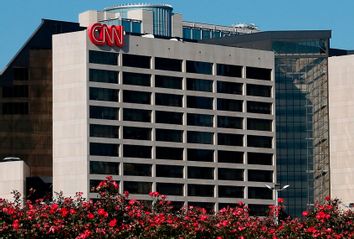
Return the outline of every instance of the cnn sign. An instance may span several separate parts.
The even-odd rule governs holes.
[[[89,26],[88,29],[88,35],[90,40],[93,44],[101,46],[105,45],[112,46],[122,47],[124,42],[123,37],[123,27],[121,26],[108,25],[99,23],[95,23],[95,24]]]

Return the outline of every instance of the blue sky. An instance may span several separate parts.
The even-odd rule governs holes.
[[[225,25],[229,25],[237,23],[254,23],[262,30],[293,30],[328,29],[332,30],[332,35],[331,46],[337,48],[354,49],[354,0],[255,0],[220,0],[216,1],[204,0],[164,0],[160,1],[150,0],[149,3],[166,3],[170,4],[174,7],[174,11],[183,14],[183,19],[185,20]],[[1,11],[0,18],[0,70],[2,70],[9,61],[25,42],[34,30],[40,23],[42,18],[70,21],[77,21],[79,13],[87,10],[98,9],[123,3],[138,3],[142,0],[133,1],[129,0],[125,1],[111,0],[0,0],[0,7]]]

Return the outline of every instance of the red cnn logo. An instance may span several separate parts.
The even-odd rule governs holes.
[[[88,35],[90,39],[93,44],[101,46],[106,44],[109,46],[113,46],[122,47],[123,45],[123,27],[121,26],[107,26],[106,24],[96,23],[88,27]]]

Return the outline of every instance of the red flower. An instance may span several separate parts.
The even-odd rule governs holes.
[[[108,212],[107,212],[103,209],[101,208],[97,210],[98,214],[99,215],[104,217],[108,217]]]
[[[329,195],[325,197],[326,202],[327,201],[331,201],[329,200],[331,199]]]
[[[17,219],[13,221],[12,226],[14,230],[18,230],[20,226],[19,219],[18,221]]]
[[[87,214],[88,219],[94,219],[94,214],[90,213]]]
[[[284,199],[282,198],[278,198],[278,203],[282,204],[283,202],[284,204]]]
[[[60,212],[61,212],[62,217],[64,217],[68,216],[69,212],[69,210],[65,208],[61,208]]]
[[[303,211],[302,214],[302,216],[307,217],[309,214],[309,212],[307,211]]]
[[[115,218],[113,219],[109,222],[109,226],[112,227],[116,226],[117,222],[117,220]]]

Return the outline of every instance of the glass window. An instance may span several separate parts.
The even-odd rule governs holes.
[[[22,97],[27,98],[28,96],[28,85],[14,85],[12,86],[3,86],[2,89],[2,97],[5,98]]]
[[[218,168],[218,179],[221,180],[226,180],[239,181],[243,181],[244,177],[243,173],[243,169],[238,169],[222,168]]]
[[[157,146],[156,149],[156,158],[159,159],[180,160],[183,160],[183,148],[162,147]]]
[[[118,120],[118,108],[108,107],[94,106],[90,106],[90,118],[99,119],[114,120]]]
[[[2,108],[3,112],[1,112],[5,115],[24,115],[29,113],[29,109],[28,104],[27,102],[14,102],[12,103],[4,103],[2,104],[3,110]]]
[[[259,153],[248,153],[248,164],[252,164],[267,165],[272,165],[273,163],[273,154]]]
[[[123,157],[127,157],[142,158],[151,158],[151,146],[130,145],[124,145],[123,148]]]
[[[259,170],[248,170],[248,181],[265,182],[273,182],[273,171]]]
[[[175,89],[182,89],[182,78],[180,77],[165,76],[159,75],[155,75],[155,86],[157,87]]]
[[[134,67],[141,68],[145,68],[149,69],[150,67],[150,56],[135,55],[127,54],[123,54],[123,66]]]
[[[151,176],[151,170],[152,166],[148,164],[137,164],[129,163],[125,163],[123,164],[124,170],[124,175],[135,176]]]
[[[123,72],[123,84],[130,85],[151,86],[150,85],[150,78],[151,76],[147,74],[135,73],[127,72]]]
[[[206,29],[203,29],[202,32],[202,39],[210,39],[211,37],[211,31]]]
[[[155,69],[161,70],[174,71],[182,71],[182,60],[173,59],[165,58],[155,57]]]
[[[188,113],[187,118],[187,123],[188,125],[201,126],[212,127],[213,125],[213,117],[212,115],[196,114]]]
[[[97,143],[96,143],[90,143],[90,155],[99,156],[106,156],[117,157],[118,155],[118,145],[116,144]]]
[[[250,204],[248,204],[249,212],[250,216],[267,216],[269,211],[269,205]]]
[[[262,80],[266,80],[270,81],[271,79],[271,69],[260,68],[252,67],[246,67],[246,78]]]
[[[217,84],[217,92],[220,93],[231,94],[242,95],[242,90],[243,84],[241,83],[228,82],[218,81]]]
[[[95,82],[110,83],[118,83],[118,72],[116,71],[101,70],[95,69],[89,69],[89,81]]]
[[[182,130],[178,130],[160,129],[156,129],[156,140],[159,141],[177,142],[182,142],[183,138],[183,132]]]
[[[136,21],[132,21],[132,32],[135,33],[141,33],[141,22]]]
[[[115,175],[119,175],[119,163],[111,162],[92,161],[90,161],[90,174],[98,174]]]
[[[119,127],[117,126],[104,125],[90,124],[90,137],[94,137],[113,138],[117,138],[119,137],[118,133]]]
[[[247,84],[247,95],[253,96],[270,97],[271,97],[271,86],[256,85],[252,84]]]
[[[221,36],[221,31],[216,31],[218,30],[214,31],[213,32],[213,38],[220,38]]]
[[[243,135],[236,134],[218,133],[218,144],[221,145],[238,146],[243,146]]]
[[[188,206],[194,206],[192,207],[202,208],[206,210],[208,212],[206,213],[214,214],[215,205],[214,203],[200,202],[188,202]]]
[[[152,183],[150,182],[133,182],[125,181],[123,187],[124,191],[128,191],[129,193],[136,194],[143,194],[145,195],[152,191]]]
[[[243,187],[229,186],[219,186],[219,197],[230,198],[244,198],[244,189]]]
[[[183,184],[167,183],[157,183],[156,186],[156,191],[164,195],[174,195],[183,196]]]
[[[242,66],[232,65],[221,64],[217,64],[217,75],[223,76],[236,77],[242,77]]]
[[[261,119],[249,118],[247,120],[247,129],[250,130],[270,131],[272,131],[272,120]]]
[[[156,116],[156,123],[174,124],[182,124],[183,122],[183,113],[171,112],[157,111],[155,112]]]
[[[197,79],[187,78],[187,90],[199,91],[212,92],[212,83],[214,83],[210,80],[207,80]]]
[[[94,87],[90,87],[89,92],[90,96],[90,100],[103,101],[110,101],[117,102],[118,100],[118,90],[113,89],[99,88]]]
[[[243,127],[243,118],[238,117],[224,116],[218,116],[218,127],[223,128],[229,128],[242,129]]]
[[[251,147],[268,148],[272,148],[272,142],[273,138],[272,137],[262,136],[258,136],[248,135],[247,138],[247,146]]]
[[[131,22],[130,20],[122,19],[122,24],[124,31],[129,32],[131,32]]]
[[[90,180],[89,182],[90,186],[89,184],[90,188],[90,192],[96,192],[96,189],[102,180]]]
[[[201,38],[201,29],[198,29],[192,28],[192,39],[196,40],[200,40]]]
[[[189,184],[188,187],[188,196],[193,196],[210,197],[214,197],[214,186],[212,185],[203,185]]]
[[[192,96],[188,96],[187,99],[187,107],[192,108],[209,109],[213,109],[213,99],[208,97],[202,97]]]
[[[151,129],[149,128],[131,127],[124,126],[123,129],[123,138],[126,139],[144,140],[151,140]]]
[[[125,121],[129,121],[146,122],[151,122],[151,111],[147,110],[134,109],[124,108],[123,111],[123,120]]]
[[[214,152],[213,150],[199,149],[187,149],[187,157],[188,161],[198,161],[209,162],[213,162],[214,160]]]
[[[124,90],[123,93],[123,102],[129,103],[146,104],[150,104],[151,97],[151,93],[149,92],[144,92],[134,91]]]
[[[206,74],[211,75],[212,73],[212,66],[213,64],[208,62],[192,61],[188,61],[187,59],[186,64],[186,71],[189,73]]]
[[[174,106],[181,107],[182,105],[182,95],[166,94],[160,93],[156,93],[155,96],[155,101],[156,105]]]
[[[242,164],[243,162],[243,152],[232,151],[228,151],[218,150],[218,162],[223,163],[238,163]]]
[[[14,80],[17,81],[27,81],[28,79],[28,68],[16,67],[13,68],[13,72]]]
[[[269,189],[265,187],[249,187],[248,190],[248,198],[251,199],[272,199],[272,194],[273,194],[272,190]]]
[[[89,53],[89,63],[99,64],[112,65],[117,65],[118,63],[118,54],[116,53],[107,52],[99,51],[94,51],[90,50]]]
[[[252,113],[270,114],[272,113],[272,103],[256,102],[252,101],[248,101],[247,104],[247,112]]]
[[[218,110],[231,111],[243,112],[242,111],[242,106],[243,102],[240,100],[223,99],[219,99],[218,98],[217,103]]]
[[[188,39],[192,39],[191,28],[185,27],[183,27],[183,38]]]
[[[213,133],[208,132],[204,132],[188,131],[187,134],[187,142],[190,143],[208,144],[213,144]]]
[[[183,166],[179,166],[163,165],[156,165],[156,176],[159,177],[179,178],[183,178]]]
[[[193,167],[189,166],[188,169],[188,178],[191,179],[214,179],[214,168],[198,167]]]

